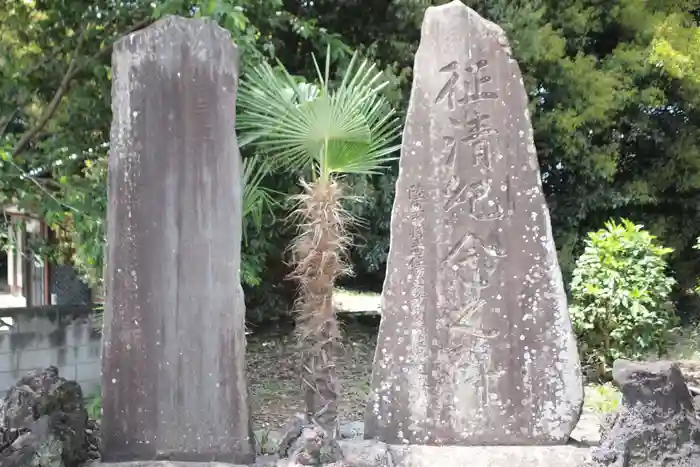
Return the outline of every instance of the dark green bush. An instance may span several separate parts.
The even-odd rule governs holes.
[[[589,234],[584,252],[577,261],[571,285],[573,302],[570,309],[573,323],[577,336],[583,364],[596,367],[605,375],[616,358],[641,359],[651,354],[660,355],[666,351],[669,339],[669,332],[677,321],[674,310],[669,298],[675,281],[667,275],[665,258],[672,250],[657,244],[656,238],[641,227],[623,219],[620,224],[610,220],[603,229]]]

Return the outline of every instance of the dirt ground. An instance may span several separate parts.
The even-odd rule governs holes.
[[[294,337],[287,329],[286,331],[248,335],[247,366],[253,411],[255,429],[265,428],[271,430],[278,430],[297,413],[303,411],[303,398],[299,378],[300,372]],[[372,363],[376,341],[377,326],[352,324],[344,328],[343,354],[338,364],[338,373],[341,389],[340,411],[343,422],[362,420],[366,398],[368,394]],[[700,387],[700,360],[678,360],[689,385]]]
[[[251,393],[254,427],[275,430],[280,428],[293,417],[295,413],[303,412],[303,397],[299,378],[300,372],[298,356],[296,352],[294,337],[290,332],[281,332],[255,334],[248,336],[247,360],[247,371]],[[377,327],[373,326],[353,324],[344,328],[343,352],[337,367],[341,391],[340,409],[342,421],[354,421],[363,419],[365,403],[369,390],[369,382],[376,339]]]

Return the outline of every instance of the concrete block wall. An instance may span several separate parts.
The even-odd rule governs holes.
[[[93,312],[89,307],[48,306],[50,307],[22,308],[0,310],[0,319],[11,326],[4,326],[0,322],[0,397],[4,397],[6,391],[14,385],[18,379],[35,369],[40,369],[52,365],[58,367],[60,376],[80,382],[86,397],[92,396],[99,386],[101,373],[100,358],[100,334],[95,329],[92,318]]]

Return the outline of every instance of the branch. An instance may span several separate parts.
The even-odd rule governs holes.
[[[24,171],[21,167],[12,160],[12,157],[5,160],[11,165],[17,170],[18,170],[23,177],[31,182],[38,187],[40,191],[44,193],[61,206],[63,206],[68,209],[75,212],[80,212],[79,210],[61,201],[55,196],[34,177],[28,173]]]
[[[123,33],[118,36],[112,41],[107,45],[102,48],[96,53],[91,56],[92,60],[100,58],[112,50],[115,42],[120,38],[128,35],[145,28],[155,21],[151,18],[147,18],[137,23]]]
[[[68,89],[73,79],[84,66],[84,63],[78,66],[77,59],[86,35],[87,27],[82,32],[72,56],[67,70],[61,81],[60,85],[48,106],[36,124],[21,137],[12,152],[11,156],[7,161],[27,179],[35,185],[45,194],[59,204],[75,212],[80,212],[75,208],[60,201],[45,187],[34,177],[25,171],[11,159],[26,149],[30,141],[43,129],[54,114]],[[144,28],[151,24],[153,20],[148,18],[134,25],[125,32],[117,37],[89,58],[93,60],[98,59],[111,51],[116,40],[121,37],[127,35]],[[3,118],[1,123],[6,127],[13,118],[11,116],[6,123]]]
[[[4,135],[7,128],[18,112],[17,108],[13,113],[8,116],[8,117],[0,119],[0,137],[1,139]]]
[[[51,101],[36,124],[23,135],[12,151],[12,155],[16,156],[25,150],[30,141],[42,130],[55,113],[61,101],[68,89],[74,77],[83,69],[84,65],[78,65],[78,56],[86,35],[87,27],[82,32],[72,56],[67,70],[62,80]],[[150,17],[136,24],[112,41],[90,57],[91,60],[99,59],[111,51],[116,40],[123,36],[130,34],[146,27],[154,21]]]
[[[28,102],[30,97],[31,96],[26,94],[17,99],[18,102],[14,111],[10,116],[0,119],[0,137],[2,137],[8,125]],[[63,47],[57,47],[48,54],[45,54],[44,58],[33,66],[28,70],[24,70],[21,74],[25,76],[30,76],[37,70],[45,66],[50,62],[54,61],[61,51]]]
[[[80,50],[82,47],[88,29],[86,26],[81,33],[69,63],[68,69],[64,75],[58,88],[48,106],[44,111],[36,124],[32,128],[22,135],[12,152],[13,157],[18,155],[28,144],[35,135],[44,128],[57,109],[59,104],[67,90],[69,86],[75,70]]]

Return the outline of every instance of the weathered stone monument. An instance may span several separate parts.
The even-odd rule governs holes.
[[[579,417],[583,399],[581,372],[542,187],[522,78],[503,31],[457,0],[445,5],[428,8],[423,22],[421,42],[415,60],[413,85],[404,135],[392,222],[392,238],[382,302],[382,317],[366,417],[365,436],[396,444],[527,445],[566,443]]]
[[[244,303],[239,274],[242,213],[242,176],[235,130],[235,108],[238,74],[238,54],[229,34],[209,21],[169,17],[116,43],[113,54],[113,119],[109,160],[108,255],[103,360],[103,459],[106,463],[155,460],[248,463],[255,460],[244,366]]]

